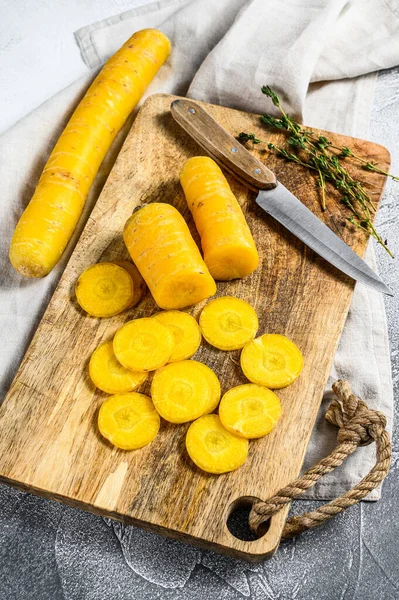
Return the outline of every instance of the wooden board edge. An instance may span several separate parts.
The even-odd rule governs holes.
[[[142,110],[146,108],[159,98],[170,98],[171,102],[176,99],[183,99],[192,101],[195,103],[206,106],[216,106],[222,108],[226,108],[230,111],[240,114],[249,114],[253,116],[261,116],[261,113],[254,113],[240,109],[232,108],[210,103],[202,100],[198,100],[194,98],[189,98],[173,94],[161,93],[156,93],[147,97],[139,109],[136,118],[138,117]],[[389,168],[392,163],[391,153],[387,147],[382,144],[363,138],[358,138],[354,136],[339,132],[330,132],[356,141],[361,140],[383,150],[386,156],[386,161]],[[304,127],[322,131],[329,131],[318,127],[312,128],[304,123]],[[385,181],[384,186],[381,191],[381,197],[384,191],[388,177],[385,177]]]
[[[126,525],[131,526],[184,543],[194,546],[206,551],[210,551],[237,559],[256,564],[272,558],[278,549],[280,542],[280,534],[269,550],[260,552],[250,550],[252,542],[240,542],[248,545],[247,551],[224,545],[192,536],[183,532],[136,519],[114,511],[110,511],[81,500],[77,500],[65,495],[47,491],[43,489],[0,475],[0,483],[21,491],[32,494],[43,499],[57,502],[88,513],[105,518],[109,518]],[[274,529],[282,529],[283,525],[279,521],[285,522],[288,511],[289,505],[274,517]],[[262,537],[255,541],[260,542],[268,533],[270,529]]]

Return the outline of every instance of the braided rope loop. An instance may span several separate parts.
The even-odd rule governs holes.
[[[376,463],[369,473],[353,488],[341,496],[311,512],[291,517],[286,523],[283,531],[282,538],[294,537],[308,529],[318,526],[362,500],[370,491],[376,488],[387,475],[390,467],[392,450],[389,435],[386,429],[386,418],[381,412],[369,408],[365,402],[353,394],[347,381],[339,380],[332,385],[335,396],[325,415],[326,420],[338,428],[337,445],[330,455],[320,461],[292,483],[281,489],[270,500],[254,503],[249,518],[250,528],[257,532],[262,524],[297,497],[313,486],[324,475],[332,471],[360,446],[364,446],[376,442]]]

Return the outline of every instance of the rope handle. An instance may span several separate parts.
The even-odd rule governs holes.
[[[368,407],[366,403],[353,394],[347,381],[339,380],[331,386],[336,396],[331,403],[325,415],[327,421],[338,427],[337,445],[330,455],[320,461],[292,483],[281,489],[269,500],[256,502],[252,507],[249,518],[249,523],[252,530],[256,532],[262,524],[297,497],[313,486],[323,476],[342,464],[359,446],[364,446],[376,442],[376,463],[367,475],[353,488],[339,497],[313,511],[288,519],[283,530],[282,538],[291,538],[307,530],[322,524],[360,501],[381,483],[389,472],[392,450],[389,434],[386,430],[386,418],[383,413]]]

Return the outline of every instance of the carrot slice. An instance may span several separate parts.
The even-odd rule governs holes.
[[[215,373],[204,364],[193,360],[187,360],[167,365],[155,373],[151,388],[151,394],[155,407],[161,416],[166,420],[173,423],[184,423],[195,419],[202,415],[210,412],[216,408],[220,398],[220,383]]]
[[[303,366],[303,357],[300,350],[293,342],[283,335],[275,334],[265,334],[249,342],[243,349],[241,355],[241,367],[246,377],[252,382],[273,389],[283,388],[291,384],[298,377],[302,370]]]
[[[144,382],[149,374],[145,372],[133,371],[122,366],[116,358],[113,349],[113,345],[112,341],[107,341],[99,346],[92,354],[89,365],[89,371],[90,377],[96,387],[105,392],[111,394],[118,394],[131,392]]]
[[[130,308],[137,305],[144,295],[146,290],[146,285],[139,271],[136,266],[132,263],[128,261],[113,261],[113,263],[123,268],[128,272],[132,279],[134,287],[134,292],[133,296],[132,301],[129,307]]]
[[[132,320],[123,325],[116,333],[113,342],[113,347],[116,358],[124,367],[137,371],[150,371],[158,369],[168,362],[174,349],[174,337],[170,330],[159,322],[152,318],[139,318],[141,319]]]
[[[281,408],[280,401],[276,394],[267,388],[254,384],[246,384],[234,387],[227,391],[222,398],[219,408],[219,416],[224,427],[229,431],[241,437],[249,439],[262,437],[268,434],[274,429],[281,414]]]
[[[237,469],[245,462],[248,452],[248,440],[233,434],[224,428],[218,415],[210,414],[201,417],[192,423],[187,431],[186,440],[186,449],[191,459],[197,467],[207,472],[215,474],[225,473]]]
[[[142,394],[135,392],[112,396],[104,402],[100,408],[98,419],[98,426],[101,434],[115,446],[125,450],[131,450],[140,448],[150,443],[156,436],[159,430],[160,424],[160,418],[154,407],[150,398]]]
[[[255,310],[246,302],[238,298],[226,296],[211,301],[204,308],[201,313],[199,322],[202,333],[208,343],[222,350],[232,350],[242,348],[249,340],[253,339],[258,328],[258,319]]]
[[[181,361],[189,358],[194,355],[200,346],[202,337],[198,323],[190,314],[179,311],[165,311],[154,315],[155,319],[170,329],[174,337],[175,343],[175,348],[169,360],[171,362]]]
[[[118,314],[130,306],[134,295],[134,287],[132,279],[125,269],[115,264],[105,262],[92,265],[83,272],[78,279],[75,288],[76,298],[81,308],[87,312],[90,316],[97,317],[110,317]]]

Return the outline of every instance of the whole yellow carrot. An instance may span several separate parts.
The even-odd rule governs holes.
[[[201,256],[200,252],[191,235],[187,225],[180,213],[171,205],[164,203],[152,203],[142,207],[129,218],[124,227],[124,240],[131,257],[147,284],[158,306],[165,309],[180,309],[197,303],[216,293],[216,285]]]
[[[27,277],[42,277],[48,274],[60,258],[78,222],[89,190],[100,165],[116,135],[142,96],[146,88],[170,54],[170,42],[162,32],[154,29],[146,29],[136,33],[108,60],[76,109],[48,159],[32,199],[17,224],[10,248],[10,260],[16,270]]]
[[[215,162],[209,157],[198,156],[188,159],[180,173],[180,181],[183,188],[188,206],[192,214],[201,239],[201,243],[205,261],[212,276],[217,280],[228,280],[245,277],[257,268],[259,260],[258,253],[250,230],[243,214],[241,208],[221,170]]]

